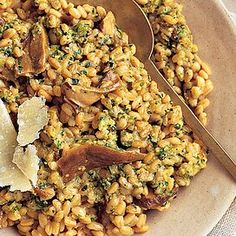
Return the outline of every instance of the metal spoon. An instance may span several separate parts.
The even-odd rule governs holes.
[[[157,69],[153,62],[150,59],[153,51],[154,45],[154,37],[152,29],[150,24],[146,16],[142,10],[134,0],[72,0],[72,2],[77,5],[80,4],[89,4],[97,6],[103,6],[107,10],[111,10],[115,14],[118,24],[124,31],[128,33],[131,42],[135,44],[137,49],[137,56],[144,64],[151,78],[157,82],[159,89],[169,95],[174,103],[181,106],[183,115],[186,123],[190,125],[193,131],[204,143],[212,153],[232,176],[236,181],[236,164],[230,156],[217,141],[201,123],[191,110],[182,100],[167,81],[161,74]]]

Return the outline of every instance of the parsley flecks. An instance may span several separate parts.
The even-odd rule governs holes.
[[[186,34],[186,30],[187,30],[185,26],[183,25],[181,25],[177,27],[177,34],[179,38],[181,38],[185,36]]]
[[[21,73],[23,69],[22,60],[20,57],[18,60],[18,69],[19,73]]]
[[[167,152],[166,152],[165,148],[161,148],[158,154],[158,156],[160,160],[164,160],[167,156]]]
[[[73,57],[77,58],[81,53],[81,49],[77,49],[79,50],[73,52]]]
[[[55,140],[54,142],[55,144],[58,149],[62,149],[62,141],[58,140]]]
[[[85,65],[85,68],[91,67],[92,65],[92,63],[91,62],[87,62]]]
[[[42,182],[38,184],[38,186],[40,189],[44,189],[48,187],[48,183],[46,182]]]
[[[1,27],[0,28],[0,34],[1,34],[5,31],[10,28],[12,28],[12,24],[10,23],[6,23]]]
[[[36,206],[40,209],[42,209],[48,206],[50,204],[48,202],[44,200],[42,202],[37,196],[35,199]]]
[[[0,48],[0,52],[3,52],[4,55],[9,57],[10,56],[11,56],[13,51],[12,47],[9,46],[7,47]]]
[[[79,75],[87,75],[87,71],[85,70],[83,70],[79,72]]]
[[[104,45],[109,41],[110,37],[108,36],[104,36],[100,42],[98,43],[102,46]]]
[[[90,25],[82,22],[80,22],[74,27],[74,31],[75,31],[77,32],[79,37],[85,37],[83,36],[87,35],[89,28],[90,30]]]
[[[71,84],[74,85],[78,85],[79,81],[79,79],[73,78],[71,80]]]
[[[174,127],[177,129],[180,129],[181,128],[181,124],[177,123],[177,125],[176,123]]]

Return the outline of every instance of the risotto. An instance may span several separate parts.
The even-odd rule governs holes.
[[[184,121],[180,106],[173,104],[170,97],[158,89],[158,84],[151,79],[142,62],[135,57],[136,49],[135,45],[129,43],[128,36],[115,22],[115,16],[101,6],[95,7],[87,4],[76,6],[64,0],[42,0],[8,1],[0,0],[0,69],[0,97],[7,111],[18,134],[16,142],[18,146],[13,161],[32,185],[31,190],[25,191],[18,189],[11,191],[12,186],[0,186],[0,228],[15,226],[21,235],[43,236],[48,235],[82,236],[125,235],[148,232],[147,211],[151,209],[161,211],[169,208],[171,200],[176,196],[180,187],[188,186],[192,178],[202,169],[206,167],[207,157],[206,149]],[[210,70],[197,55],[197,46],[193,44],[191,34],[181,13],[181,6],[170,0],[158,1],[139,0],[152,23],[157,41],[154,58],[158,67],[165,77],[196,111],[202,121],[206,123],[206,114],[203,110],[210,104],[206,96],[212,89],[212,84],[208,77]],[[27,173],[23,166],[17,166],[17,159],[25,157],[33,156],[37,164],[37,176],[31,179],[32,173]]]

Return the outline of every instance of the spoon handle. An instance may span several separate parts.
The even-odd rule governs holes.
[[[201,123],[192,111],[182,100],[172,88],[170,84],[165,80],[159,71],[151,60],[152,59],[148,59],[144,64],[152,79],[156,81],[158,84],[159,88],[170,96],[174,103],[180,105],[182,109],[183,115],[186,122],[186,123],[190,125],[193,131],[204,143],[207,147],[218,160],[232,176],[236,182],[236,165],[232,158],[230,156],[221,146],[218,142]]]

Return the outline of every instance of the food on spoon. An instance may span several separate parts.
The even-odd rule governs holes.
[[[57,163],[60,168],[62,172],[64,180],[67,182],[77,176],[82,172],[92,170],[90,169],[100,168],[113,165],[124,164],[143,160],[146,154],[136,153],[138,152],[122,151],[116,150],[102,146],[98,145],[88,144],[73,147],[68,150],[65,150],[62,156]]]
[[[17,140],[21,147],[29,144],[33,142],[37,139],[39,138],[39,132],[48,122],[47,108],[45,106],[45,100],[42,98],[38,97],[34,97],[29,100],[25,101],[24,103],[19,106],[18,113],[17,121],[19,126],[19,132],[18,130]]]

